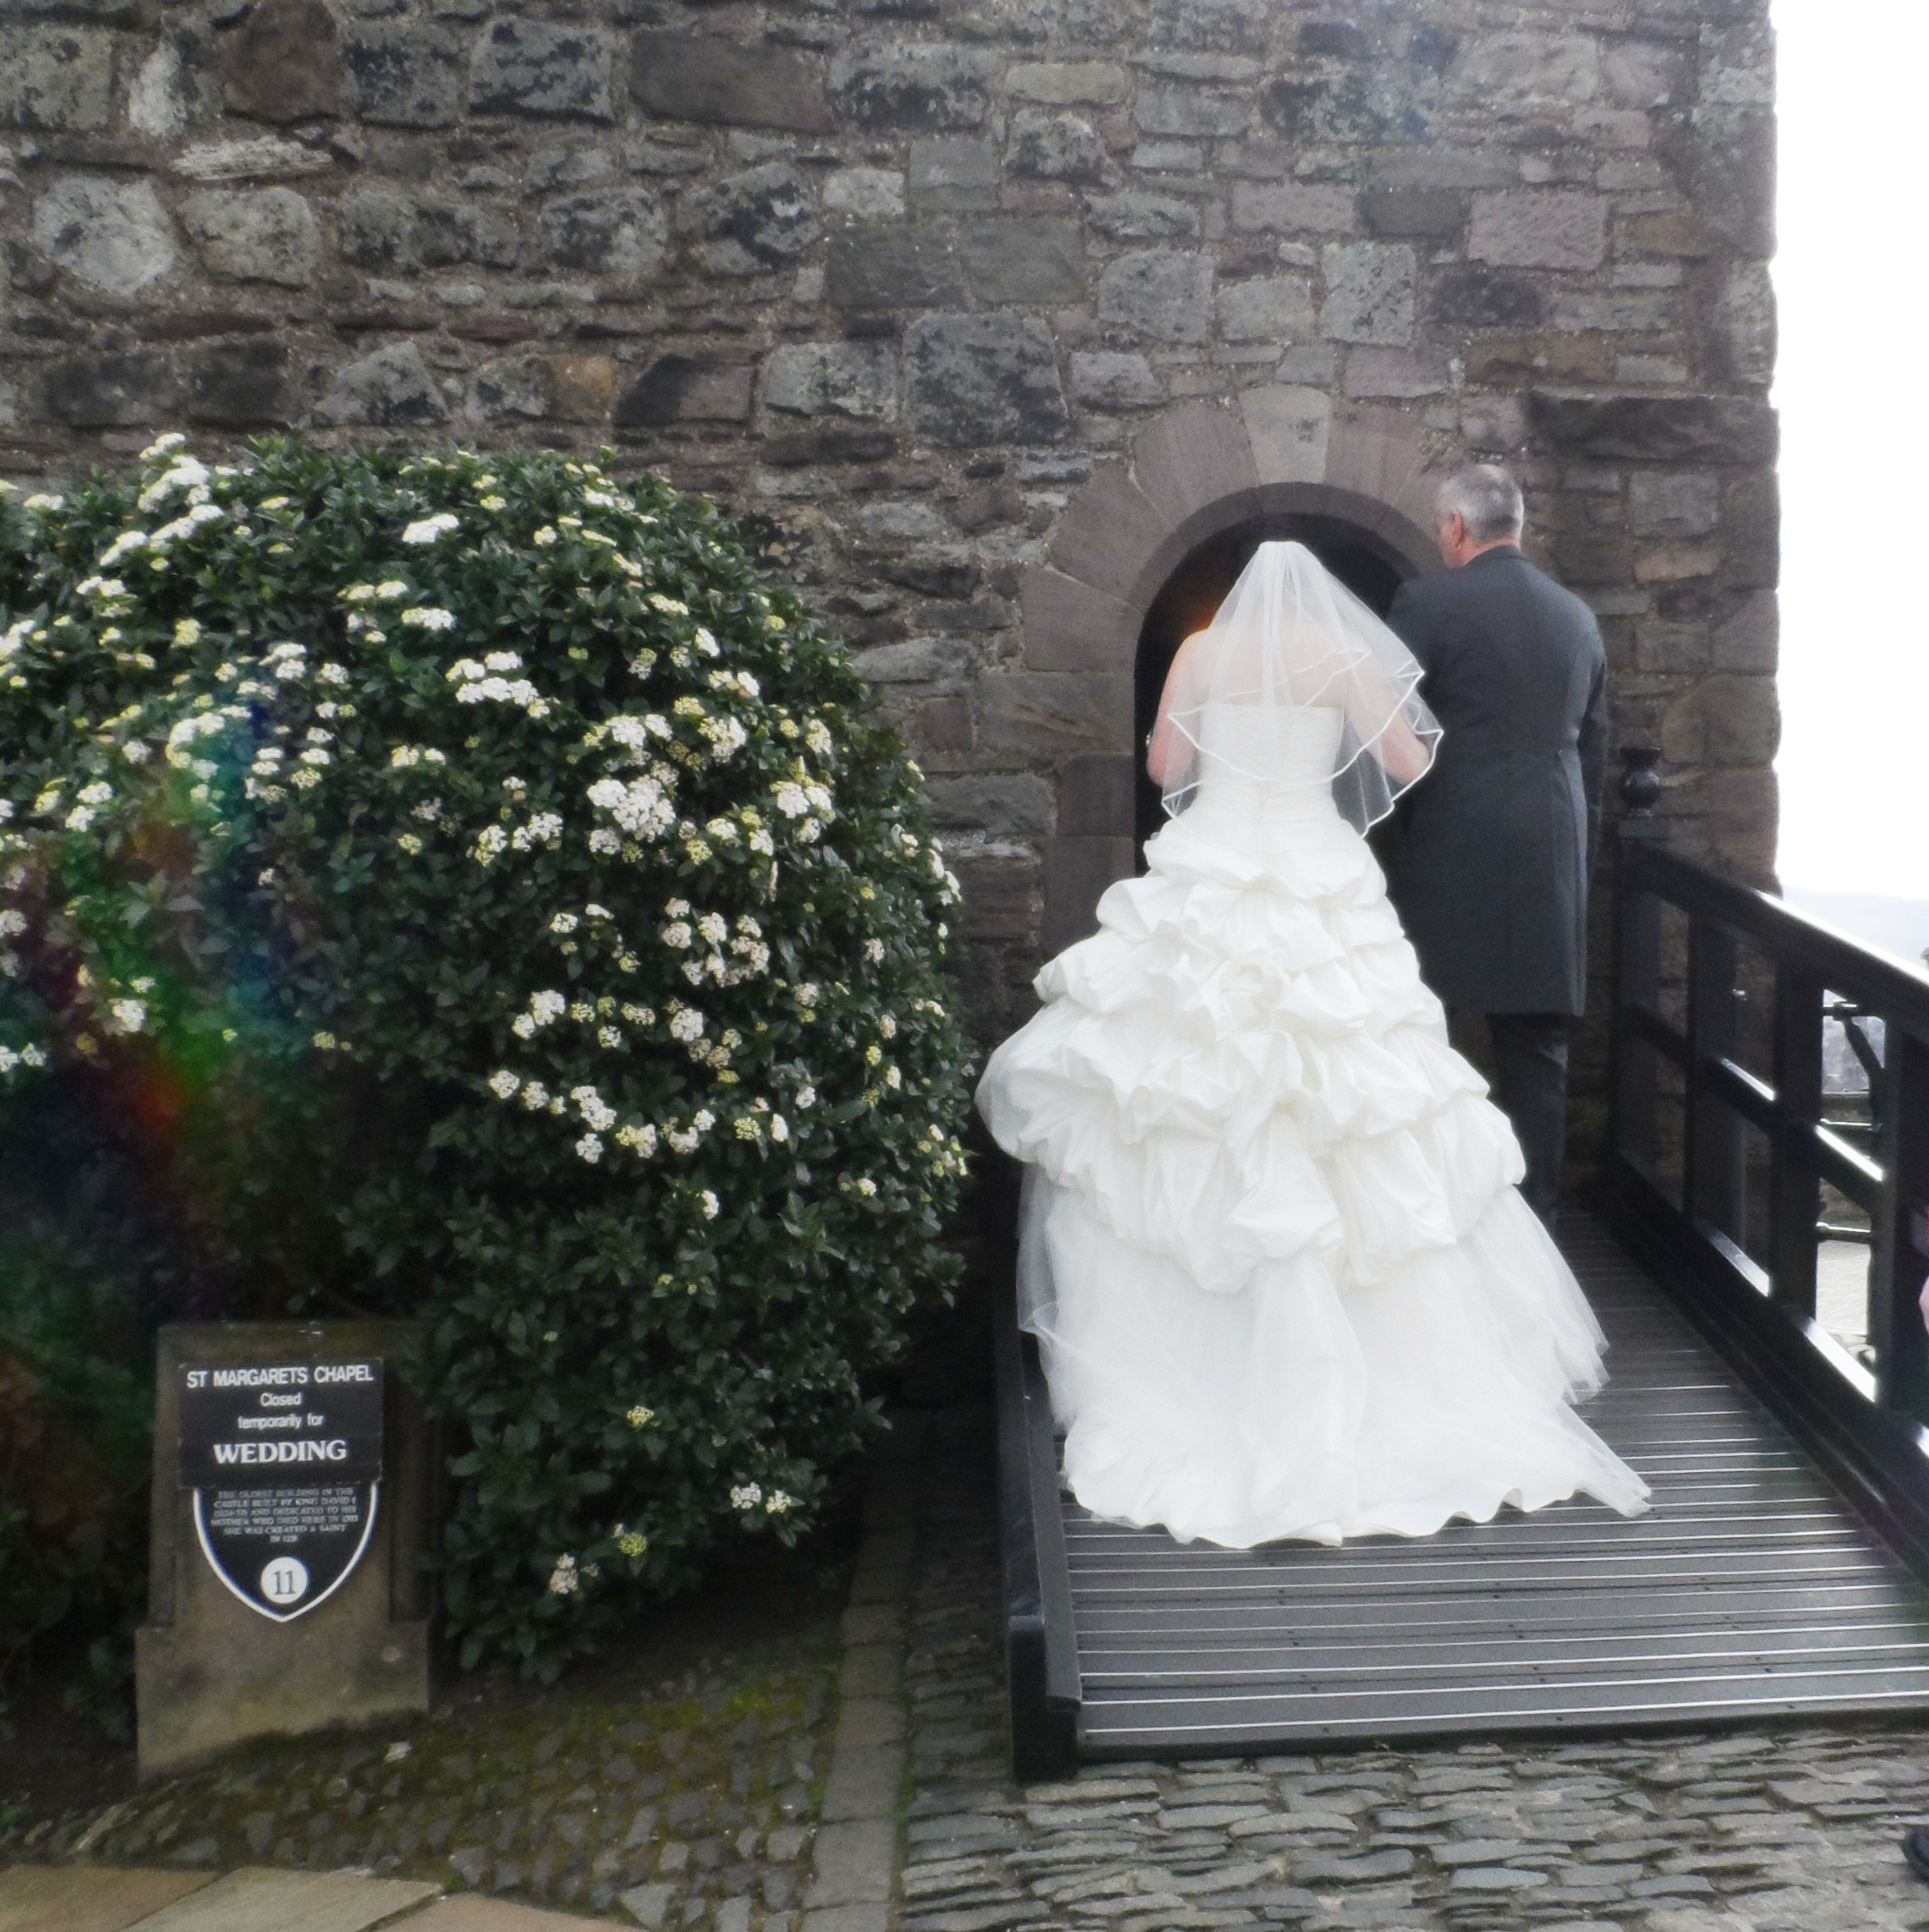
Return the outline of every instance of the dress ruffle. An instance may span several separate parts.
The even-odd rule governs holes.
[[[1022,1267],[1026,1321],[1043,1342],[1073,1492],[1095,1513],[1239,1547],[1279,1538],[1428,1533],[1456,1514],[1484,1520],[1507,1501],[1531,1509],[1584,1489],[1624,1512],[1642,1508],[1646,1487],[1566,1406],[1599,1384],[1601,1334],[1565,1263],[1515,1190],[1523,1171],[1516,1141],[1476,1071],[1448,1044],[1442,1007],[1423,984],[1368,848],[1334,810],[1324,787],[1218,785],[1148,844],[1148,875],[1113,885],[1099,904],[1099,931],[1050,962],[1038,977],[1043,1010],[992,1055],[978,1103],[1000,1145],[1030,1165]]]

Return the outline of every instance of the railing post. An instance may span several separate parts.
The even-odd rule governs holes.
[[[1822,1104],[1822,1014],[1825,989],[1820,980],[1784,962],[1777,966],[1773,1023],[1773,1082],[1780,1124],[1770,1155],[1769,1264],[1774,1300],[1795,1316],[1814,1316],[1817,1306],[1817,1227],[1820,1217],[1821,1185],[1815,1138]]]
[[[1734,1056],[1739,1037],[1735,988],[1738,950],[1734,937],[1725,929],[1691,916],[1688,946],[1688,1042],[1690,1053],[1684,1169],[1684,1210],[1691,1222],[1711,1225],[1740,1245],[1744,1238],[1745,1152],[1740,1120],[1708,1091],[1703,1070],[1708,1061]]]
[[[1884,1175],[1875,1221],[1869,1296],[1869,1337],[1876,1352],[1878,1396],[1887,1405],[1921,1421],[1929,1421],[1929,1342],[1918,1301],[1929,1267],[1929,1233],[1923,1218],[1929,1204],[1929,1048],[1890,1019],[1888,1023],[1882,1075],[1879,1161]]]
[[[1639,885],[1638,862],[1641,849],[1666,841],[1668,824],[1653,814],[1662,786],[1655,767],[1661,754],[1658,747],[1623,747],[1624,769],[1619,789],[1626,810],[1618,830],[1615,856],[1615,973],[1610,1026],[1610,1152],[1653,1176],[1658,1162],[1657,1059],[1652,1049],[1637,1044],[1625,1015],[1630,1008],[1658,1010],[1662,973],[1660,900]]]

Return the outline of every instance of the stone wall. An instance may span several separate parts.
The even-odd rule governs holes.
[[[1082,928],[1099,888],[1131,862],[1132,655],[1144,606],[1187,545],[1256,508],[1317,508],[1362,523],[1422,566],[1431,475],[1466,452],[1507,457],[1527,482],[1536,550],[1602,613],[1614,665],[1617,739],[1655,736],[1689,845],[1757,878],[1772,858],[1775,558],[1770,246],[1773,78],[1765,0],[631,0],[501,14],[482,0],[0,0],[0,224],[7,274],[0,356],[0,462],[23,480],[118,458],[178,422],[209,444],[282,424],[332,438],[413,434],[620,451],[723,501],[850,638],[918,756],[969,900],[966,973],[979,1029],[990,1037],[1023,1011],[1038,952]]]

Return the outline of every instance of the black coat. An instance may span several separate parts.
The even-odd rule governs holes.
[[[1486,551],[1463,566],[1403,584],[1388,618],[1426,672],[1421,692],[1444,730],[1433,768],[1408,794],[1383,849],[1389,891],[1417,952],[1423,977],[1448,1004],[1488,1013],[1580,1013],[1585,1009],[1587,878],[1598,835],[1605,754],[1605,658],[1597,624],[1588,607],[1510,548]]]

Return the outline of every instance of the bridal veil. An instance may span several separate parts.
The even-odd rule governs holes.
[[[1191,753],[1163,786],[1166,811],[1175,817],[1193,801],[1208,765],[1216,762],[1238,770],[1239,752],[1204,729],[1207,714],[1220,705],[1235,705],[1262,714],[1234,742],[1249,747],[1285,746],[1290,714],[1318,708],[1339,710],[1343,719],[1332,777],[1333,799],[1341,815],[1362,833],[1390,812],[1396,798],[1426,770],[1441,730],[1417,692],[1422,668],[1392,630],[1297,541],[1262,543],[1207,627],[1181,646],[1168,714],[1171,727]],[[1243,777],[1264,781],[1275,773],[1245,769]]]

